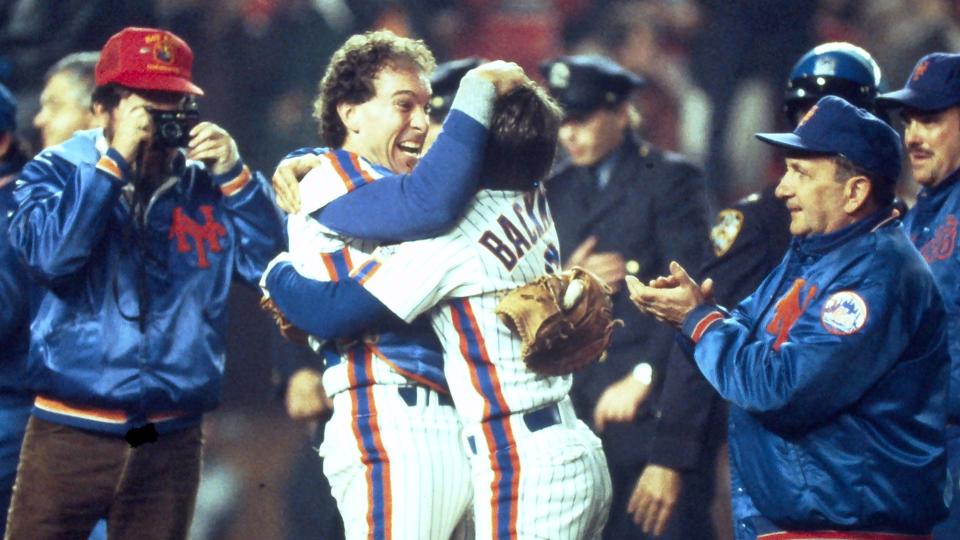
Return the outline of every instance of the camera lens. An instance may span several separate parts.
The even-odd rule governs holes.
[[[178,143],[183,135],[183,131],[180,125],[174,121],[166,122],[160,126],[159,132],[160,132],[162,138],[170,144],[174,146]]]

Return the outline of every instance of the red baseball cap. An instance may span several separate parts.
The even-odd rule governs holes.
[[[95,69],[95,80],[97,86],[114,83],[130,88],[148,90],[164,91],[203,95],[203,91],[191,81],[191,71],[193,60],[193,54],[189,46],[179,37],[168,31],[150,28],[128,27],[113,35],[104,46]]]

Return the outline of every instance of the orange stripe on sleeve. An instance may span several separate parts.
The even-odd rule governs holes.
[[[226,196],[231,196],[235,194],[248,184],[251,178],[251,175],[247,166],[244,166],[240,174],[235,178],[225,183],[220,186],[221,192]]]
[[[335,171],[343,183],[348,193],[354,190],[356,187],[349,174],[345,171],[337,160],[335,152],[329,152],[324,155],[332,165]]]
[[[713,311],[700,320],[695,327],[690,338],[695,342],[699,342],[706,330],[714,323],[723,319],[723,314],[717,311]]]
[[[103,155],[98,161],[96,167],[101,170],[113,176],[118,179],[124,179],[121,170],[115,161],[106,155]]]

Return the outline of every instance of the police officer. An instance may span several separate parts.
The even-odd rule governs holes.
[[[960,54],[935,53],[920,58],[903,89],[881,95],[878,99],[881,105],[900,108],[905,127],[904,141],[910,161],[914,180],[922,186],[915,207],[907,213],[904,222],[909,235],[929,265],[944,297],[948,319],[949,347],[951,359],[950,394],[948,400],[947,449],[951,487],[947,490],[950,516],[934,529],[934,537],[941,540],[960,538],[960,422],[960,306],[960,250],[956,250],[959,240],[957,233],[957,216],[960,212],[960,92]]]
[[[789,215],[782,201],[774,196],[774,184],[739,201],[734,205],[719,212],[710,234],[713,249],[700,273],[703,277],[713,277],[715,281],[715,296],[720,303],[734,305],[755,290],[761,279],[768,274],[781,259],[787,248],[790,238],[788,229]],[[795,126],[806,112],[824,95],[833,95],[841,97],[853,104],[873,112],[875,99],[881,80],[880,68],[868,52],[861,48],[845,42],[831,42],[816,46],[801,57],[792,69],[785,91],[783,109],[791,126]]]
[[[659,150],[635,135],[637,113],[628,99],[644,80],[607,58],[595,56],[568,56],[550,60],[540,65],[551,92],[566,112],[559,136],[566,155],[546,185],[566,267],[578,265],[596,273],[614,289],[614,313],[627,323],[615,332],[605,361],[576,374],[572,394],[579,415],[601,435],[614,482],[611,512],[604,538],[635,538],[666,531],[665,537],[691,539],[712,537],[709,515],[711,456],[705,445],[710,413],[715,410],[712,391],[689,364],[680,358],[671,361],[672,334],[632,308],[622,283],[629,273],[646,280],[664,271],[672,259],[696,266],[701,264],[707,230],[706,198],[700,171],[679,155]]]
[[[450,109],[462,78],[467,72],[483,63],[479,57],[469,57],[449,61],[438,65],[430,76],[432,93],[429,113],[430,125],[423,149],[424,154],[435,140]]]

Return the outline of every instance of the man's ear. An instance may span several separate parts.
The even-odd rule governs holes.
[[[109,123],[109,111],[100,103],[91,103],[91,111],[93,116],[90,128],[91,127],[106,127]]]
[[[360,128],[358,105],[346,102],[340,102],[337,106],[337,113],[349,133],[358,133]]]
[[[860,175],[849,178],[846,182],[844,189],[844,196],[845,200],[843,209],[846,213],[851,215],[867,208],[873,191],[872,182],[865,176]]]

